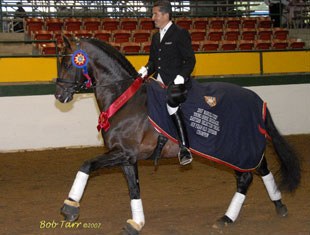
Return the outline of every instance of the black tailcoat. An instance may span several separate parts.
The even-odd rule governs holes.
[[[148,64],[146,66],[148,69],[148,74],[150,75],[154,73],[156,79],[159,72],[163,81],[167,85],[175,79],[177,75],[183,76],[185,80],[188,80],[194,68],[196,62],[194,52],[192,48],[190,35],[188,31],[180,27],[175,24],[172,24],[167,31],[164,36],[160,43],[160,34],[161,33],[157,32],[153,35]]]

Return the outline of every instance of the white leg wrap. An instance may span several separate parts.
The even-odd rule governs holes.
[[[131,202],[132,220],[142,228],[138,229],[141,230],[145,223],[145,221],[143,209],[142,200],[140,199],[132,199]]]
[[[235,221],[236,220],[238,216],[242,206],[245,199],[245,195],[238,192],[237,191],[234,195],[227,211],[225,214],[228,217],[233,221]]]
[[[172,107],[167,104],[167,108],[169,115],[172,115],[177,112],[177,111],[179,107]]]
[[[262,179],[264,183],[270,198],[272,201],[276,201],[281,199],[281,192],[279,191],[274,179],[273,175],[271,172],[267,175],[262,177]]]
[[[73,199],[74,201],[79,202],[83,194],[85,187],[86,186],[89,175],[80,171],[77,174],[71,189],[69,193],[69,198]]]

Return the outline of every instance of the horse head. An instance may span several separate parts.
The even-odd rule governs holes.
[[[66,37],[64,37],[64,42],[65,46],[63,49],[62,54],[63,54],[59,62],[59,66],[58,77],[56,81],[56,90],[55,95],[56,99],[63,103],[69,102],[73,99],[73,95],[81,90],[84,84],[86,78],[82,76],[82,73],[78,70],[81,70],[72,63],[72,58],[73,54],[78,48],[80,42],[76,39],[70,39],[70,40]],[[81,55],[80,58],[76,58],[81,61],[77,63],[87,63],[86,59],[85,57],[83,62],[83,59]]]
[[[94,39],[79,39],[73,38],[69,39],[64,36],[64,42],[63,55],[60,62],[59,71],[59,75],[56,81],[56,89],[55,96],[60,102],[65,103],[69,102],[73,99],[73,95],[83,89],[92,87],[93,88],[103,88],[96,91],[101,90],[105,87],[117,87],[117,83],[122,84],[122,81],[131,81],[137,76],[137,72],[127,59],[117,50],[105,42]],[[120,85],[120,89],[124,88]],[[105,94],[108,94],[105,89]]]

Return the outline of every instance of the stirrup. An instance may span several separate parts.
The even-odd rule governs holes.
[[[181,165],[186,165],[191,163],[193,159],[192,156],[191,152],[190,151],[187,147],[183,146],[182,147],[181,145],[180,150],[178,154],[178,158]]]

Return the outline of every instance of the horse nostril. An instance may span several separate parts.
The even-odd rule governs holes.
[[[57,100],[61,102],[63,102],[62,99],[63,101],[63,96],[60,94],[56,94],[54,95]]]

